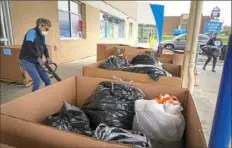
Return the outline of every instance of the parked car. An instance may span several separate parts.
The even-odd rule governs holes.
[[[184,50],[185,48],[187,34],[182,34],[180,35],[175,37],[174,39],[170,40],[161,41],[159,44],[159,47],[162,48],[163,48],[174,51],[175,50]],[[198,41],[200,45],[200,47],[205,46],[209,39],[210,39],[208,35],[203,34],[199,34],[198,39]],[[200,55],[202,51],[200,49],[199,51]]]

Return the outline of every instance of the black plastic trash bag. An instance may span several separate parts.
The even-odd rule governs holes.
[[[130,65],[129,64],[128,59],[127,61],[124,57],[120,56],[116,56],[114,55],[112,56],[111,56],[102,62],[99,67],[100,68],[112,70],[118,70],[122,68],[122,67],[126,67]]]
[[[158,81],[159,80],[161,76],[172,77],[172,75],[168,73],[168,72],[164,70],[159,67],[151,65],[132,65],[134,66],[130,66],[122,69],[124,71],[139,73],[144,74],[148,74],[154,81]]]
[[[103,123],[109,126],[114,127],[118,127],[126,129],[132,129],[133,121],[134,113],[135,115],[134,108],[134,104],[135,100],[142,99],[144,99],[145,96],[143,92],[139,89],[126,84],[118,84],[111,82],[110,82],[105,81],[100,83],[92,94],[86,101],[82,109],[85,112],[89,119],[91,128],[94,129],[101,123]]]
[[[202,47],[201,48],[204,54],[205,55],[209,57],[220,57],[221,53],[221,48],[217,48],[216,46],[206,45]]]
[[[162,66],[162,64],[157,58],[153,58],[153,57],[147,54],[141,54],[136,56],[132,59],[131,64],[133,65],[142,64],[147,65],[151,65]]]
[[[68,102],[64,102],[64,104],[60,111],[48,117],[44,120],[43,124],[54,127],[58,129],[66,131],[71,132],[82,134],[88,136],[92,136],[92,131],[90,127],[89,126],[89,121],[87,117],[83,111],[80,108],[67,103]]]
[[[94,133],[94,137],[98,139],[99,140],[108,141],[112,141],[118,143],[127,144],[131,145],[135,148],[150,148],[152,147],[150,141],[144,134],[140,132],[130,131],[121,128],[113,127],[109,127],[104,124],[100,124],[96,129]]]

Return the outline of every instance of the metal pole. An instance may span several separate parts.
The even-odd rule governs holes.
[[[195,62],[194,73],[197,73],[197,69],[198,59],[200,47],[200,44],[198,43],[196,54]]]
[[[212,128],[210,138],[209,144],[209,148],[224,148],[228,147],[231,139],[231,116],[232,116],[231,112],[232,86],[232,35],[231,33],[229,38],[228,45],[228,46],[224,63],[221,79],[219,91],[217,101]]]
[[[184,54],[183,72],[183,76],[182,87],[184,88],[188,88],[192,94],[193,91],[194,85],[194,71],[195,63],[196,53],[198,46],[198,37],[200,29],[201,15],[203,7],[203,1],[191,1],[190,14],[188,24],[188,30],[186,44]]]

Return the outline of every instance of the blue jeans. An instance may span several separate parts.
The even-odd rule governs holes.
[[[39,89],[41,84],[41,78],[42,80],[45,84],[45,86],[51,85],[51,81],[47,73],[39,69],[38,66],[35,65],[35,64],[25,60],[22,60],[21,62],[23,67],[28,73],[32,79],[33,83],[33,86],[32,91],[35,91]]]

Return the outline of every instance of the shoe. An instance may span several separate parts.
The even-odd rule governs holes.
[[[203,66],[203,70],[207,69],[205,68],[207,67]]]
[[[213,68],[212,72],[216,72]]]

